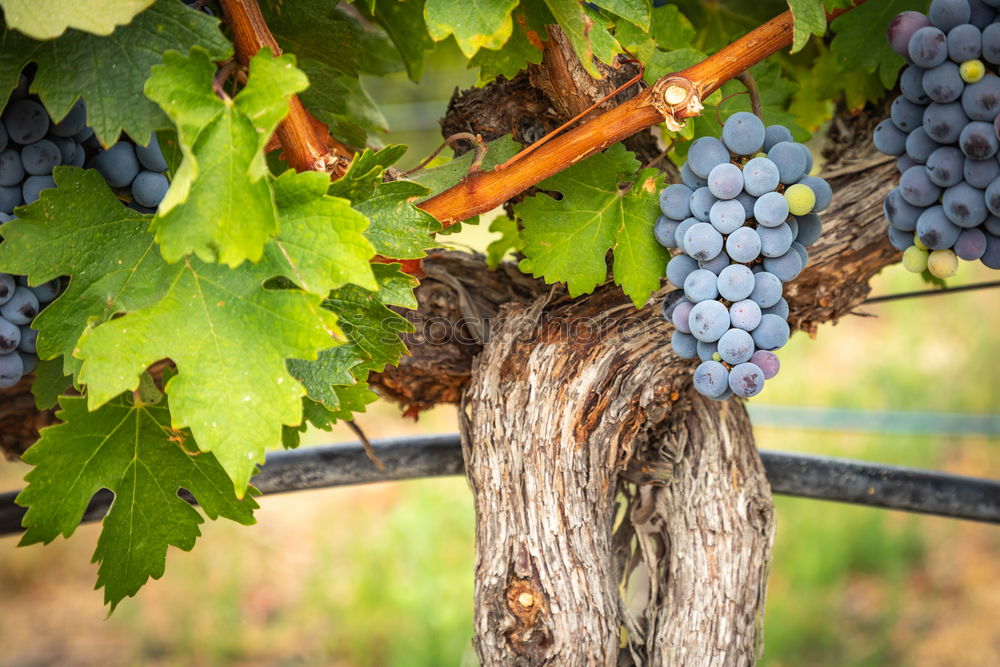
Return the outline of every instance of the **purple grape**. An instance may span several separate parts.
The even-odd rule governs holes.
[[[900,77],[900,88],[903,96],[912,103],[927,105],[931,100],[924,91],[922,82],[925,70],[914,65],[910,65],[904,69]]]
[[[782,224],[788,218],[789,212],[788,203],[783,194],[776,192],[769,192],[758,198],[754,205],[754,218],[761,225],[767,227],[776,227]]]
[[[917,220],[916,233],[922,243],[930,249],[934,250],[951,248],[956,240],[961,230],[948,219],[942,206],[936,205],[925,210]]]
[[[21,151],[21,158],[25,171],[31,175],[40,175],[51,174],[55,166],[59,165],[62,160],[62,154],[59,148],[50,141],[44,139],[23,147]]]
[[[890,118],[886,118],[877,125],[873,133],[873,142],[877,150],[886,155],[894,156],[898,156],[904,153],[906,147],[907,133],[897,128]]]
[[[966,61],[979,58],[981,54],[982,38],[981,28],[970,24],[958,25],[947,33],[948,52],[950,60],[959,64]]]
[[[962,130],[969,121],[960,103],[954,102],[946,104],[932,103],[926,107],[923,118],[923,128],[927,138],[940,144],[954,143],[958,140]],[[907,140],[907,153],[918,162],[926,161],[926,156],[919,158],[926,151],[927,155],[936,148],[929,146],[922,138],[914,139],[915,135],[919,137],[917,129],[910,134]]]
[[[780,363],[778,357],[772,352],[764,350],[757,350],[751,357],[750,362],[760,368],[766,380],[771,379],[776,376],[780,369]]]
[[[726,307],[718,301],[708,300],[694,305],[689,317],[689,325],[691,329],[691,335],[700,340],[707,342],[715,342],[729,329],[730,325],[729,313]]]
[[[991,122],[971,121],[961,131],[959,141],[959,147],[967,157],[977,160],[983,160],[993,157],[1000,148],[1000,142]]]
[[[691,334],[689,322],[690,313],[694,305],[689,300],[685,299],[679,302],[673,309],[671,320],[677,330],[686,333]]]
[[[708,343],[703,341],[697,341],[696,349],[697,349],[698,358],[702,361],[706,361],[713,360],[717,351],[717,342]]]
[[[745,263],[751,262],[757,258],[760,254],[761,246],[761,240],[757,231],[749,227],[741,227],[729,235],[725,244],[726,253],[736,262]]]
[[[913,33],[908,45],[907,54],[913,63],[923,68],[927,69],[937,66],[946,60],[948,56],[946,35],[939,28],[928,26],[919,29]]]
[[[19,185],[24,177],[25,173],[20,152],[12,148],[0,152],[0,186],[9,187]]]
[[[751,299],[744,299],[739,301],[732,303],[729,310],[730,314],[731,326],[748,331],[751,331],[759,325],[762,311],[759,305]]]
[[[673,184],[666,187],[661,193],[659,199],[660,208],[664,215],[676,221],[681,221],[691,216],[690,203],[690,198],[693,192],[690,188],[682,184]]]
[[[764,384],[765,378],[762,370],[754,364],[746,362],[733,367],[730,372],[729,379],[729,386],[735,395],[747,398],[757,395],[762,391]]]
[[[743,363],[749,360],[755,349],[755,345],[752,336],[747,331],[737,328],[727,330],[718,341],[718,351],[723,361],[730,364],[736,364]]]
[[[778,257],[786,253],[795,239],[791,229],[788,225],[784,223],[776,227],[771,228],[761,227],[756,229],[761,241],[761,255],[765,257]]]
[[[922,85],[927,95],[932,101],[940,103],[948,103],[959,99],[963,92],[965,83],[961,77],[958,64],[950,61],[945,62],[926,71],[923,76]],[[892,104],[891,116],[899,128],[908,131],[922,124],[923,107],[907,100],[903,97],[897,97]]]
[[[992,269],[1000,269],[1000,236],[986,233],[986,249],[980,260],[983,264]]]
[[[168,166],[158,143],[157,135],[152,132],[150,143],[146,146],[136,145],[135,149],[137,158],[146,170],[156,172],[163,172],[167,170]]]
[[[726,200],[733,199],[742,191],[744,183],[743,173],[741,169],[735,165],[727,162],[715,166],[710,173],[708,179],[708,187],[711,193],[719,199]]]
[[[996,160],[991,159],[985,160],[974,160],[966,158],[963,161],[963,175],[966,182],[971,186],[978,189],[983,190],[998,177],[1000,177],[1000,163]]]
[[[723,364],[713,360],[704,361],[695,369],[693,377],[695,389],[700,393],[709,397],[715,397],[724,393],[729,388],[729,372]]]
[[[765,141],[766,131],[762,121],[754,114],[747,112],[737,112],[725,121],[722,131],[722,141],[730,152],[741,155],[750,155],[760,150]]]
[[[0,389],[4,389],[12,387],[20,380],[24,373],[23,362],[18,354],[14,353],[0,355]]]
[[[778,257],[765,257],[763,264],[765,271],[773,274],[779,278],[782,282],[789,282],[793,280],[797,277],[804,267],[802,259],[798,253],[790,249],[785,253]]]
[[[989,75],[977,82],[967,85],[961,95],[961,106],[964,113],[969,119],[987,122],[992,122],[1000,111],[1000,77]]]
[[[707,179],[712,169],[719,164],[728,163],[730,158],[729,151],[720,139],[706,136],[696,139],[692,144],[688,153],[688,163],[692,172],[699,177]]]
[[[698,218],[691,217],[693,218],[688,218],[680,223],[675,231],[674,244],[675,242],[676,247],[683,251],[684,250],[683,241],[688,229],[699,222]]]
[[[798,228],[798,233],[795,240],[807,247],[815,242],[820,238],[822,230],[822,224],[818,215],[812,213],[796,217]]]
[[[992,64],[1000,64],[1000,24],[994,23],[983,29],[982,36],[982,53],[983,59]]]
[[[921,165],[925,163],[929,157],[940,145],[940,144],[930,137],[925,129],[922,127],[916,129],[908,134],[906,140],[906,154],[916,163]],[[956,141],[958,134],[956,133]]]
[[[980,259],[986,251],[986,234],[978,228],[964,229],[959,235],[954,245],[954,251],[959,258],[969,261]]]
[[[658,243],[667,248],[676,248],[675,233],[678,227],[682,223],[670,219],[663,215],[658,217],[654,227],[654,235]]]
[[[667,293],[663,298],[661,305],[661,313],[665,321],[672,322],[673,313],[678,305],[686,300],[683,289],[676,289]]]
[[[913,35],[920,29],[931,25],[929,18],[923,14],[915,11],[905,11],[896,15],[889,24],[887,34],[890,48],[904,58],[908,57],[908,45]]]
[[[933,25],[943,31],[947,32],[958,25],[968,23],[971,17],[971,10],[967,0],[932,0],[928,13],[928,17]]]
[[[902,231],[914,232],[917,220],[924,209],[919,207],[912,206],[903,199],[898,188],[890,191],[883,205],[883,210],[886,218],[893,227]]]
[[[690,334],[675,330],[671,337],[671,345],[677,356],[683,359],[693,359],[697,358],[697,340]]]
[[[754,275],[749,268],[741,264],[733,264],[722,270],[717,279],[718,294],[724,299],[733,302],[739,301],[748,298],[755,285]]]
[[[40,309],[40,305],[34,293],[26,287],[18,286],[9,300],[0,307],[0,315],[10,323],[16,325],[28,325],[38,313]]]
[[[700,222],[689,227],[683,236],[683,248],[685,253],[697,260],[709,260],[717,256],[722,250],[724,241],[722,236],[710,223]]]
[[[718,277],[711,271],[704,269],[699,269],[690,273],[684,281],[684,291],[686,296],[691,302],[696,304],[708,300],[715,299],[719,293],[717,287]]]
[[[766,308],[774,305],[782,295],[782,284],[778,277],[768,271],[763,271],[755,274],[755,286],[749,298],[762,308]]]
[[[769,158],[757,157],[749,160],[743,167],[744,187],[747,193],[753,196],[758,197],[776,189],[779,184],[779,172],[777,167]]]
[[[779,316],[783,319],[787,320],[790,310],[787,302],[784,298],[780,298],[776,304],[772,306],[762,310],[762,314],[771,314]]]
[[[914,206],[926,207],[936,203],[941,194],[941,188],[933,183],[928,177],[926,170],[923,166],[915,166],[905,172],[900,178],[899,189],[904,200]]]
[[[722,234],[729,234],[743,226],[746,219],[746,214],[743,205],[736,199],[722,200],[715,202],[710,210],[709,220],[712,225],[716,230]]]
[[[71,138],[80,133],[86,126],[86,109],[82,99],[78,99],[63,119],[58,122],[52,124],[49,131],[56,136],[64,138]]]
[[[769,125],[765,130],[765,138],[763,148],[764,153],[770,151],[773,146],[782,142],[792,142],[794,139],[791,133],[785,126],[779,125]]]
[[[15,351],[20,341],[21,331],[19,327],[4,319],[0,319],[0,355],[5,355]]]
[[[685,185],[693,191],[703,187],[707,187],[707,180],[704,179],[698,176],[692,171],[689,164],[686,162],[682,165],[681,172],[681,178],[684,185]]]
[[[812,190],[816,197],[816,201],[812,211],[821,212],[828,208],[832,201],[833,194],[832,189],[828,182],[824,178],[813,176],[806,176],[798,182],[806,185]]]
[[[699,268],[697,261],[683,254],[672,257],[667,265],[666,274],[668,281],[676,287],[681,288],[688,275]]]
[[[967,228],[975,227],[985,221],[988,215],[983,191],[975,188],[963,182],[946,190],[942,198],[943,211],[949,220],[960,227]]]
[[[690,200],[691,215],[699,221],[708,222],[710,218],[710,211],[712,206],[717,200],[707,186],[694,191]]]
[[[966,159],[960,150],[953,146],[943,146],[938,148],[928,157],[925,167],[927,176],[931,182],[940,187],[948,187],[958,184],[962,179],[963,166]]]
[[[899,251],[904,251],[909,247],[914,245],[914,239],[912,234],[902,231],[890,226],[888,229],[888,234],[891,245]]]
[[[785,345],[790,335],[790,327],[785,319],[774,314],[763,314],[760,323],[757,328],[752,331],[751,335],[755,344],[758,349],[767,350],[773,350],[778,349]]]
[[[705,261],[699,261],[699,267],[710,271],[716,275],[719,275],[723,269],[730,265],[730,258],[726,253],[720,252],[715,258]]]
[[[4,304],[11,299],[16,288],[16,283],[14,279],[10,274],[0,273],[0,305]]]
[[[779,173],[779,179],[782,184],[794,184],[807,174],[808,157],[795,142],[781,142],[771,147],[766,156],[777,166]]]
[[[43,138],[48,131],[50,123],[49,116],[41,105],[31,100],[21,99],[7,105],[3,113],[3,121],[7,133],[12,141],[24,145],[31,144]]]
[[[36,345],[38,331],[26,326],[22,326],[20,329],[20,341],[18,345],[19,350],[30,354],[34,354],[37,352]],[[985,243],[985,236],[984,238],[984,245]]]

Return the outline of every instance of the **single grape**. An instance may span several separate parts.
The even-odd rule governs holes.
[[[682,288],[685,280],[689,274],[699,268],[697,261],[686,255],[676,255],[670,259],[667,265],[666,274],[668,281],[676,287]]]
[[[13,325],[28,325],[39,312],[40,306],[36,297],[33,292],[26,287],[18,286],[9,300],[0,307],[0,315]]]
[[[684,281],[684,291],[687,298],[693,303],[697,303],[708,300],[715,299],[719,294],[717,286],[718,278],[713,272],[705,269],[699,269],[690,273]]]
[[[23,363],[19,355],[14,353],[0,355],[0,389],[4,389],[12,387],[17,384],[24,372]]]
[[[696,347],[698,356],[701,361],[705,361],[716,360],[718,343],[716,342],[709,343],[702,341],[698,341]]]
[[[744,330],[739,328],[734,328],[727,331],[718,341],[718,351],[723,362],[731,364],[738,364],[748,361],[755,350],[755,346],[751,334]]]
[[[918,219],[916,229],[916,235],[927,248],[933,250],[949,248],[953,245],[961,230],[948,219],[942,206],[936,205],[925,210]]]
[[[707,187],[707,180],[704,179],[696,175],[691,169],[689,164],[686,162],[682,165],[681,172],[681,178],[684,185],[685,185],[693,191],[703,187]]]
[[[749,268],[741,264],[733,264],[722,270],[717,279],[718,294],[723,298],[729,301],[734,302],[748,298],[755,285],[754,275]]]
[[[56,187],[53,177],[50,175],[35,175],[27,177],[22,186],[22,196],[25,204],[31,204],[38,200],[42,190],[48,189]]]
[[[955,253],[950,249],[939,249],[931,252],[928,258],[928,269],[931,274],[938,278],[944,279],[954,276],[958,269],[958,259]]]
[[[764,350],[758,350],[751,356],[750,363],[760,368],[766,381],[776,376],[780,368],[780,363],[778,357],[772,352]]]
[[[678,331],[690,334],[689,316],[694,304],[689,301],[685,298],[674,307],[671,320]]]
[[[989,76],[966,86],[961,97],[961,105],[963,113],[970,119],[979,121],[992,122],[1000,111],[1000,77]]]
[[[962,179],[963,166],[966,159],[963,153],[957,148],[953,146],[942,146],[931,153],[926,162],[926,174],[932,183],[940,187],[948,187],[958,184]]]
[[[953,249],[956,255],[961,259],[969,261],[976,260],[982,257],[986,250],[986,234],[979,228],[963,229],[954,245]]]
[[[911,245],[904,250],[902,256],[902,263],[905,269],[913,273],[920,273],[927,268],[928,255],[928,251],[921,249],[914,245]]]
[[[24,177],[25,173],[21,156],[17,150],[11,148],[0,152],[0,186],[5,186],[7,187],[19,185]]]
[[[899,190],[904,200],[914,206],[926,207],[936,203],[941,194],[941,188],[933,183],[928,177],[926,169],[918,165],[906,171],[901,177],[899,183]]]
[[[791,245],[791,249],[799,255],[801,259],[803,268],[807,266],[809,257],[808,250],[802,244],[794,241]]]
[[[977,121],[972,121],[963,128],[960,134],[959,147],[966,156],[978,160],[982,160],[990,158],[997,154],[1000,145],[992,123]]]
[[[779,316],[783,319],[787,320],[790,310],[787,302],[784,298],[780,298],[776,304],[767,308],[761,310],[762,315],[765,314],[771,314]]]
[[[676,248],[675,237],[675,232],[680,223],[665,216],[661,215],[657,219],[654,225],[654,235],[658,243],[666,248]]]
[[[695,369],[693,377],[695,389],[700,393],[706,396],[711,397],[719,396],[728,389],[729,376],[729,372],[724,365],[716,361],[704,361]]]
[[[691,210],[691,215],[699,221],[706,222],[710,221],[710,214],[711,208],[717,200],[707,186],[694,191],[689,202]]]
[[[755,302],[760,308],[767,308],[772,306],[778,302],[782,295],[782,284],[778,277],[768,271],[763,271],[755,274],[755,286],[751,293],[749,298]]]
[[[148,171],[140,171],[133,181],[131,186],[134,199],[142,205],[151,208],[157,207],[163,199],[169,188],[169,182],[164,174]]]
[[[53,144],[59,149],[60,155],[60,163],[66,165],[71,164],[75,161],[77,152],[80,147],[75,141],[70,138],[59,137],[55,135],[48,134],[45,139]]]
[[[982,30],[993,22],[997,14],[995,6],[1000,6],[1000,0],[989,0],[989,2],[982,0],[968,0],[971,11],[971,16],[968,23]],[[998,3],[991,8],[990,3]]]
[[[917,164],[914,160],[907,155],[904,154],[897,157],[896,164],[898,172],[901,174],[911,167]]]
[[[812,211],[816,203],[816,196],[812,189],[808,186],[800,183],[796,183],[787,187],[783,195],[788,204],[788,211],[793,215],[804,215]]]
[[[732,303],[729,310],[730,314],[731,326],[748,331],[755,329],[759,324],[762,313],[762,310],[758,304],[750,299],[745,299]]]
[[[691,311],[689,318],[689,325],[691,329],[691,335],[700,340],[707,342],[715,342],[730,328],[730,322],[728,309],[720,301],[708,300],[696,304]]]
[[[924,111],[922,130],[926,133],[921,136],[920,127],[909,134],[906,144],[907,153],[918,162],[926,161],[926,157],[937,147],[934,143],[947,144],[957,142],[961,132],[969,120],[960,102],[953,102],[948,104],[930,103]]]
[[[783,184],[793,184],[807,174],[807,157],[795,142],[781,142],[772,147],[766,156],[777,166],[779,173],[779,181]]]
[[[992,234],[986,234],[986,242],[987,240],[986,250],[980,260],[985,266],[993,269],[1000,269],[1000,237]]]
[[[982,39],[982,33],[979,27],[969,24],[963,24],[949,31],[946,38],[947,42],[949,59],[956,63],[963,63],[980,58],[981,53]]]
[[[972,59],[961,63],[959,69],[960,76],[963,82],[970,84],[979,82],[984,78],[986,71],[984,64],[978,59]]]
[[[971,10],[967,0],[932,0],[928,13],[932,25],[946,32],[959,25],[967,23],[971,17]]]
[[[699,261],[699,267],[710,271],[716,275],[719,275],[724,268],[730,265],[730,258],[726,253],[720,252],[715,258],[705,261]]]
[[[781,125],[769,125],[765,130],[765,138],[763,148],[763,152],[769,152],[774,145],[783,142],[792,142],[794,139],[790,131],[785,127]]]
[[[679,304],[686,300],[683,289],[674,289],[667,293],[663,298],[661,305],[661,313],[665,321],[672,322],[672,316],[674,311]]]
[[[727,162],[715,166],[710,173],[708,179],[710,192],[719,199],[727,200],[735,198],[742,190],[744,185],[743,171],[735,165]]]
[[[723,142],[716,138],[707,136],[696,139],[692,144],[688,153],[688,163],[691,169],[697,176],[707,179],[712,169],[719,164],[728,163],[730,158],[729,152]]]
[[[966,182],[971,186],[980,190],[984,190],[991,183],[1000,176],[1000,163],[996,160],[991,159],[983,160],[973,160],[966,157],[963,161],[963,175]]]
[[[754,114],[747,112],[737,112],[725,121],[722,130],[722,141],[730,152],[741,155],[750,155],[760,150],[765,142],[766,132],[763,122]]]
[[[905,150],[907,137],[907,133],[897,128],[890,118],[886,118],[877,125],[873,133],[873,141],[877,150],[886,155],[897,156],[903,154]]]
[[[958,65],[950,61],[946,61],[941,64],[925,72],[922,81],[922,85],[927,95],[932,101],[940,103],[948,103],[959,99],[964,89],[964,82]],[[891,111],[891,117],[896,125],[905,131],[909,131],[922,124],[923,107],[907,100],[903,97],[897,97],[892,104]]]
[[[790,228],[792,232],[793,238],[797,238],[798,234],[798,222],[796,218],[791,215],[785,223]]]
[[[21,157],[24,169],[28,174],[35,175],[51,174],[55,166],[59,165],[62,160],[62,154],[59,148],[50,141],[44,139],[23,147],[21,151]]]
[[[135,149],[137,158],[145,169],[156,172],[162,172],[166,171],[168,166],[158,143],[158,139],[155,133],[152,133],[150,143],[146,146],[136,145]]]
[[[748,194],[757,197],[776,189],[779,184],[779,172],[777,167],[769,158],[757,157],[749,160],[743,167],[744,187]]]
[[[929,26],[921,28],[914,33],[909,42],[907,52],[910,60],[915,64],[926,69],[934,67],[942,63],[948,56],[946,34],[936,27]]]
[[[20,329],[20,341],[18,345],[18,349],[24,352],[32,354],[36,354],[36,343],[38,332],[36,330],[26,326],[22,326]]]
[[[687,229],[683,239],[683,248],[685,253],[697,260],[709,260],[715,257],[722,251],[724,240],[721,234],[709,223],[700,222]]]
[[[765,271],[773,274],[779,278],[782,282],[789,282],[793,280],[797,277],[804,267],[803,261],[800,255],[793,250],[789,249],[786,253],[778,257],[765,257],[763,264]]]
[[[756,230],[760,238],[761,244],[760,254],[765,257],[778,257],[786,253],[789,249],[794,240],[794,236],[789,225],[783,223],[776,227],[771,228],[761,227]]]
[[[757,258],[760,254],[761,248],[761,240],[757,230],[749,227],[742,227],[729,235],[725,245],[726,252],[735,262],[746,263],[751,262]]]
[[[763,371],[753,363],[746,362],[733,367],[730,372],[729,379],[730,388],[736,396],[747,398],[757,395],[762,391],[765,380]]]
[[[974,227],[984,222],[988,215],[983,191],[975,188],[963,182],[945,190],[942,200],[943,209],[946,216],[951,222],[960,227],[967,228]]]
[[[9,138],[5,129],[2,123],[0,123],[0,152],[4,151],[7,147],[9,142]]]
[[[24,145],[31,144],[43,138],[48,131],[50,123],[48,115],[39,103],[26,99],[22,99],[8,104],[3,113],[3,122],[7,133],[12,141]]]
[[[994,23],[983,29],[982,34],[982,57],[988,62],[995,65],[1000,63],[1000,24]]]
[[[697,340],[690,334],[675,330],[671,337],[671,345],[677,356],[683,359],[693,359],[697,358]]]
[[[1000,216],[1000,178],[993,181],[986,189],[984,194],[985,202],[989,211],[994,215]]]
[[[745,214],[745,218],[751,218],[753,215],[753,207],[755,204],[757,198],[755,196],[751,195],[744,190],[736,197],[735,201],[739,202],[743,206]]]
[[[900,77],[900,88],[903,96],[908,100],[915,103],[927,105],[931,100],[924,91],[922,83],[924,70],[914,65],[910,65],[904,69]]]
[[[50,133],[58,137],[69,138],[73,137],[81,132],[86,126],[86,108],[82,99],[78,99],[63,119],[57,123],[53,123],[50,128]]]
[[[11,213],[15,207],[21,205],[23,202],[22,188],[17,186],[9,187],[0,186],[0,212],[7,214]]]
[[[812,190],[815,197],[814,211],[820,212],[828,208],[832,201],[833,194],[832,189],[827,181],[821,177],[811,176],[807,176],[799,181],[799,184],[807,186]]]
[[[751,335],[755,344],[758,349],[767,350],[773,350],[778,349],[785,345],[790,335],[790,329],[785,319],[774,314],[763,314],[760,323],[757,328],[752,331]]]
[[[804,216],[797,216],[798,233],[795,240],[807,247],[819,239],[822,232],[822,224],[820,218],[815,214],[808,214]]]
[[[675,231],[674,242],[677,248],[684,252],[683,240],[688,229],[692,226],[700,222],[697,218],[692,217],[685,220],[680,223]]]
[[[14,278],[10,274],[0,273],[0,305],[4,304],[11,299],[16,288],[16,284]]]
[[[7,320],[0,318],[0,355],[8,354],[16,350],[20,342],[21,332],[20,328]]]
[[[914,244],[913,236],[910,233],[902,231],[890,226],[888,229],[888,234],[891,245],[899,251],[903,251],[908,247]]]
[[[887,34],[890,48],[898,54],[906,58],[908,57],[908,46],[912,37],[917,30],[931,25],[929,18],[920,12],[914,11],[905,11],[896,15],[889,24]]]
[[[60,292],[62,286],[60,278],[56,278],[36,286],[28,286],[31,291],[35,294],[40,304],[48,303],[56,298]]]
[[[114,188],[120,188],[128,186],[139,173],[140,167],[133,145],[126,141],[119,141],[106,150],[98,154],[93,160],[93,165],[101,174],[110,186]]]
[[[785,222],[789,214],[789,207],[787,199],[781,193],[775,192],[771,192],[765,194],[758,198],[754,205],[754,218],[761,225],[767,227],[775,227]]]
[[[38,357],[34,354],[29,354],[20,351],[16,353],[22,361],[23,365],[23,369],[22,376],[30,374],[36,368],[38,361]]]
[[[710,210],[709,220],[713,227],[722,234],[729,234],[743,226],[746,219],[746,215],[744,207],[738,200],[733,199],[731,200],[722,200],[715,202]]]
[[[692,189],[682,184],[672,184],[663,189],[659,198],[659,202],[660,208],[664,215],[676,221],[681,221],[691,216],[690,202],[690,198],[693,193]]]

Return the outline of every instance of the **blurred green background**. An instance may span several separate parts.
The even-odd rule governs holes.
[[[193,553],[170,550],[164,579],[151,583],[107,620],[101,594],[92,590],[97,568],[89,562],[99,527],[91,524],[49,546],[15,549],[16,537],[0,538],[0,665],[456,665],[469,655],[471,634],[474,518],[471,496],[463,478],[446,478],[308,492],[263,498],[256,527],[209,522]],[[777,536],[768,594],[763,665],[1000,665],[1000,529],[993,526],[793,498],[777,498]],[[799,333],[781,353],[782,372],[750,406],[799,406],[926,413],[1000,413],[1000,290],[874,304],[834,325],[823,325],[814,340]],[[1000,478],[999,438],[912,433],[904,418],[893,425],[894,434],[766,426],[762,418],[754,431],[761,448],[821,453]],[[413,166],[440,142],[436,121],[453,89],[473,83],[473,72],[448,66],[454,59],[447,46],[434,55],[419,87],[400,78],[371,89],[396,131],[383,139],[413,146],[401,166]],[[402,418],[397,407],[379,403],[357,420],[370,437],[456,431],[455,410],[443,408],[422,414],[418,423]],[[894,266],[875,279],[875,294],[923,289],[920,279]],[[485,223],[444,239],[450,246],[484,248],[491,237]],[[26,465],[0,462],[0,490],[20,488]],[[995,273],[965,263],[953,284],[995,279]],[[312,435],[311,443],[355,440],[346,426]]]

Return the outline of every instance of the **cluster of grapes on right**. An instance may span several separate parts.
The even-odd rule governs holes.
[[[807,147],[794,141],[789,129],[779,125],[766,126],[754,113],[738,112],[724,122],[721,139],[705,136],[693,142],[681,171],[682,183],[667,186],[660,195],[661,215],[654,226],[654,234],[661,245],[682,251],[668,262],[667,278],[676,288],[663,299],[663,316],[676,327],[670,342],[680,358],[703,360],[694,373],[694,388],[705,396],[721,401],[733,396],[750,397],[760,393],[766,381],[779,372],[779,361],[774,352],[789,340],[788,305],[783,296],[783,284],[795,279],[809,261],[807,247],[819,238],[822,226],[817,214],[831,203],[832,190],[825,180],[809,175],[814,160]]]
[[[888,194],[884,206],[892,245],[903,252],[903,266],[916,274],[927,270],[939,279],[955,275],[959,260],[979,260],[989,268],[1000,269],[1000,77],[996,76],[1000,60],[1000,0],[932,0],[927,16],[916,11],[905,11],[893,18],[888,29],[889,45],[909,62],[900,76],[901,95],[892,102],[890,116],[877,126],[872,137],[878,151],[896,157],[901,175],[899,185]]]

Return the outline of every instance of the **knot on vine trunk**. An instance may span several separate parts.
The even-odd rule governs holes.
[[[506,606],[513,618],[513,625],[504,634],[515,653],[525,656],[545,651],[552,642],[551,632],[546,623],[548,606],[545,594],[537,584],[530,579],[514,578],[508,584],[506,592]]]

